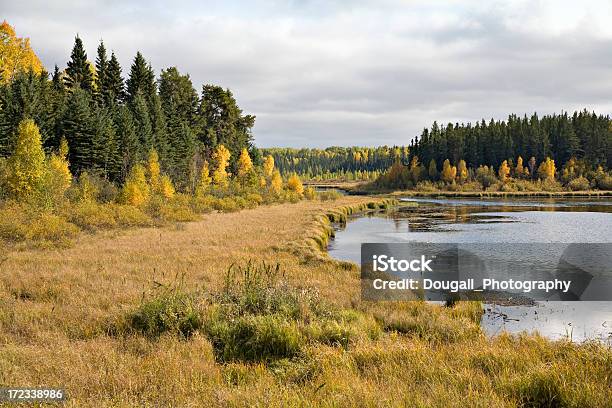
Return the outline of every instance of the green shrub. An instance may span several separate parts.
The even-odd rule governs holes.
[[[184,337],[188,337],[201,328],[202,324],[202,320],[200,311],[195,301],[195,296],[184,292],[179,287],[163,287],[160,293],[153,297],[143,302],[138,309],[129,315],[127,323],[130,330],[143,334],[150,337],[156,337],[167,332],[179,334]]]
[[[214,348],[218,360],[223,362],[236,360],[247,361],[268,361],[274,359],[297,356],[306,340],[298,327],[297,322],[288,320],[282,315],[249,315],[240,317],[232,321],[228,320],[221,314],[208,319],[206,326],[206,333]]]

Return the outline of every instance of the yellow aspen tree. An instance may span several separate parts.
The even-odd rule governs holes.
[[[457,167],[458,179],[459,182],[462,183],[466,182],[468,178],[468,172],[466,163],[464,160],[460,160]]]
[[[507,181],[510,171],[507,160],[504,160],[500,166],[498,170],[498,174],[500,181],[504,182],[505,183]]]
[[[45,170],[42,185],[41,192],[44,200],[48,205],[52,205],[61,201],[72,182],[72,175],[69,169],[69,162],[60,154],[52,153],[47,159],[45,163]]]
[[[274,170],[274,165],[275,165],[273,156],[270,155],[265,158],[263,165],[263,171],[264,175],[267,179],[271,177]]]
[[[220,186],[228,186],[228,179],[229,175],[226,169],[229,164],[229,160],[231,155],[229,151],[226,147],[222,145],[218,145],[215,150],[212,157],[215,160],[216,166],[212,176],[214,184]]]
[[[538,169],[538,173],[541,178],[546,179],[554,180],[555,179],[555,175],[556,169],[554,160],[553,160],[548,157],[547,157],[545,161],[541,163]]]
[[[141,164],[137,164],[131,170],[126,180],[122,190],[122,202],[135,206],[140,206],[144,204],[148,201],[150,193],[150,189],[145,176],[145,169]]]
[[[43,65],[32,49],[28,38],[21,38],[17,37],[14,28],[4,21],[0,25],[0,83],[9,83],[18,72],[32,71],[39,75],[43,70]]]
[[[18,199],[22,199],[31,195],[40,188],[45,169],[45,156],[41,141],[41,137],[39,129],[32,119],[25,119],[20,122],[18,129],[17,138],[14,152],[8,160],[8,173],[7,182],[9,190],[14,197]]]
[[[253,169],[252,161],[246,148],[243,148],[239,157],[238,162],[238,167],[237,171],[239,179],[244,179]]]
[[[156,193],[160,192],[161,170],[158,153],[153,148],[149,153],[147,161],[147,173],[148,181],[152,191]]]
[[[515,176],[518,177],[522,177],[524,174],[524,169],[523,160],[521,156],[518,156],[516,165],[515,170]]]
[[[443,162],[443,166],[441,176],[442,180],[447,183],[451,183],[455,179],[457,170],[455,166],[451,166],[450,163],[449,159],[447,159]]]
[[[270,185],[271,189],[275,194],[279,194],[282,190],[282,178],[278,169],[275,169],[273,172]]]
[[[209,187],[212,181],[210,174],[209,165],[207,161],[204,161],[202,168],[200,172],[200,176],[198,184],[196,188],[196,195],[201,196],[205,194]]]
[[[292,174],[287,181],[287,188],[291,191],[295,192],[300,195],[302,195],[304,190],[303,184],[302,183],[300,179],[297,175],[298,174]]]
[[[165,175],[163,175],[160,179],[159,193],[165,198],[167,199],[172,198],[175,194],[175,189],[171,180],[169,176]]]

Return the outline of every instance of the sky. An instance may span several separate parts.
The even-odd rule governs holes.
[[[125,75],[137,50],[141,51],[157,71],[175,65],[182,73],[189,73],[198,92],[206,82],[231,88],[244,112],[256,115],[255,142],[259,147],[284,146],[291,147],[364,146],[406,144],[433,122],[474,122],[482,118],[505,119],[509,113],[551,113],[585,108],[604,115],[612,111],[612,0],[491,0],[487,1],[419,0],[292,0],[253,0],[214,2],[200,1],[53,0],[0,0],[0,16],[14,26],[19,36],[30,37],[34,49],[48,69],[65,68],[76,33],[83,39],[90,60],[94,61],[96,48],[100,40],[119,57]]]

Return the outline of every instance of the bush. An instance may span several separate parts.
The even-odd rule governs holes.
[[[318,194],[321,201],[333,201],[341,197],[343,195],[334,189],[331,190],[323,191]]]
[[[308,200],[314,200],[316,197],[316,192],[314,188],[312,187],[306,187],[304,190],[304,197]]]
[[[56,246],[65,246],[77,235],[79,231],[77,227],[63,218],[58,216],[31,206],[26,204],[9,203],[0,210],[0,238],[5,240],[14,242],[29,241],[40,243],[46,242]]]
[[[598,188],[602,190],[612,190],[612,176],[608,175],[605,175],[600,178],[599,179],[597,183]]]
[[[568,183],[568,188],[573,191],[585,191],[590,189],[590,183],[585,177],[581,176],[572,180]]]
[[[143,334],[150,337],[156,337],[167,332],[178,334],[184,337],[189,337],[202,327],[202,320],[200,311],[195,301],[195,296],[185,293],[178,287],[161,287],[160,293],[150,299],[143,302],[138,309],[128,316],[128,328],[133,331]]]
[[[222,314],[209,318],[206,328],[206,332],[215,350],[217,359],[224,362],[237,360],[246,361],[268,361],[276,359],[296,356],[304,345],[306,340],[300,331],[295,321],[289,321],[285,317],[277,315],[253,315],[241,317],[232,321],[227,320]]]
[[[116,215],[112,207],[98,204],[90,201],[84,201],[73,206],[69,209],[68,218],[69,220],[83,229],[93,231],[100,229],[106,229],[116,227],[117,223],[116,219]]]

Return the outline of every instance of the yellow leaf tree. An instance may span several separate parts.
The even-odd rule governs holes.
[[[209,187],[212,181],[210,174],[209,165],[207,161],[204,161],[200,174],[200,178],[198,184],[196,188],[196,195],[201,196],[205,194]]]
[[[545,161],[541,163],[539,167],[538,168],[538,173],[540,177],[540,178],[554,180],[555,178],[555,173],[556,169],[554,160],[553,160],[548,157],[547,157]]]
[[[39,129],[32,119],[25,119],[19,123],[17,138],[14,153],[8,160],[8,175],[7,182],[9,190],[15,198],[22,199],[31,195],[40,188],[45,169],[45,155],[42,146],[40,133]]]
[[[72,175],[69,169],[69,163],[67,160],[68,149],[66,139],[62,137],[58,154],[52,153],[47,159],[45,163],[45,169],[43,178],[41,194],[45,204],[51,206],[61,201],[65,196],[65,194],[72,182]]]
[[[122,190],[122,199],[124,203],[136,206],[142,205],[148,201],[150,194],[150,189],[145,176],[145,168],[141,165],[137,163],[131,170],[126,180]]]
[[[300,179],[297,175],[298,174],[292,174],[287,181],[287,188],[291,191],[295,192],[300,195],[302,195],[304,190],[303,184],[302,183]]]
[[[229,160],[231,155],[229,150],[223,145],[218,145],[215,150],[212,156],[216,164],[216,167],[213,173],[213,181],[215,185],[222,186],[228,186],[228,178],[229,176],[226,169],[229,164]]]
[[[267,179],[271,177],[274,170],[275,163],[274,162],[274,158],[270,155],[265,158],[263,165],[263,171],[264,175]]]
[[[14,28],[7,23],[7,21],[3,21],[0,25],[0,83],[9,83],[15,76],[19,72],[27,71],[31,70],[38,74],[42,72],[44,67],[39,59],[31,48],[29,38],[17,38]]]
[[[282,189],[282,178],[278,169],[275,169],[272,174],[270,186],[272,191],[276,194],[280,193]]]
[[[457,172],[457,168],[455,166],[451,166],[450,163],[449,159],[446,159],[443,163],[442,173],[441,174],[441,178],[444,182],[448,183],[452,183],[455,180]]]
[[[246,148],[243,148],[241,152],[240,156],[238,160],[238,167],[237,172],[240,179],[246,178],[253,169],[252,161]]]
[[[507,181],[510,171],[507,160],[504,160],[500,166],[498,170],[498,174],[500,181],[505,182]]]
[[[522,177],[524,174],[524,169],[523,160],[521,156],[518,156],[517,161],[517,163],[515,167],[515,176],[518,178]]]
[[[159,192],[164,198],[168,199],[173,197],[175,193],[175,189],[171,180],[169,176],[167,175],[163,175],[160,179],[159,188]]]
[[[458,179],[460,183],[463,183],[467,181],[468,177],[468,172],[467,168],[466,163],[464,160],[460,160],[457,167]]]
[[[152,191],[156,193],[160,192],[161,182],[161,170],[158,153],[153,148],[149,153],[147,163],[147,173],[148,181]]]

